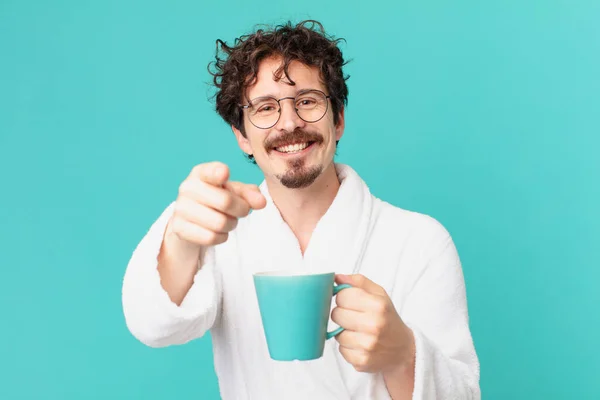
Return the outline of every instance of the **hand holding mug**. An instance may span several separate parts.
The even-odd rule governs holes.
[[[336,298],[337,307],[332,310],[332,321],[345,329],[336,338],[340,346],[339,350],[343,357],[359,372],[384,372],[410,363],[414,354],[414,339],[412,333],[399,316],[391,300],[383,288],[362,275],[336,275],[337,284],[349,284],[353,287],[339,293]]]

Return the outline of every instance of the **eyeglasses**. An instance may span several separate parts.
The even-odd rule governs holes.
[[[260,97],[251,100],[248,105],[240,105],[241,108],[247,110],[249,119],[252,124],[258,128],[263,129],[271,128],[277,124],[281,115],[281,101],[289,99],[294,101],[294,109],[297,115],[304,121],[309,123],[313,123],[318,121],[324,117],[328,109],[329,101],[330,96],[319,90],[313,89],[299,92],[295,97],[285,97],[278,99],[270,96]]]

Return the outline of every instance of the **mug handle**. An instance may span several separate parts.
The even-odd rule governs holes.
[[[333,296],[337,295],[340,291],[344,289],[351,288],[352,286],[348,284],[344,284],[340,285],[335,285],[333,291]],[[326,336],[326,340],[328,340],[334,337],[340,333],[345,329],[341,327],[339,327],[331,332],[327,332]]]

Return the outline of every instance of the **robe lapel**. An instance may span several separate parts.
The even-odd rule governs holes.
[[[368,241],[373,199],[367,186],[352,168],[346,165],[336,163],[336,170],[341,181],[341,186],[336,197],[328,210],[318,223],[312,235],[309,246],[305,255],[305,263],[311,272],[326,272],[330,271],[345,274],[352,274],[358,271]]]
[[[292,269],[303,268],[305,272],[310,273],[332,272],[344,274],[357,273],[370,236],[373,201],[370,191],[365,183],[351,167],[343,164],[335,164],[336,171],[341,181],[341,186],[333,202],[325,214],[320,220],[314,230],[303,258],[302,265],[297,265],[297,257],[301,252],[296,238],[281,216],[269,193],[265,182],[259,185],[268,202],[265,210],[261,211],[265,227],[268,231],[265,236],[270,240],[261,241],[271,247],[271,254],[278,253],[283,249],[289,254],[279,260],[293,259]],[[288,269],[291,267],[281,267],[280,269]]]

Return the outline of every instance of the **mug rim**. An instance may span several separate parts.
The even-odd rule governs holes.
[[[272,270],[268,271],[264,271],[252,273],[254,277],[278,277],[282,278],[289,277],[289,278],[296,277],[303,277],[318,276],[331,275],[331,274],[335,275],[334,271],[329,272],[325,272],[313,273],[300,271],[280,270]]]

